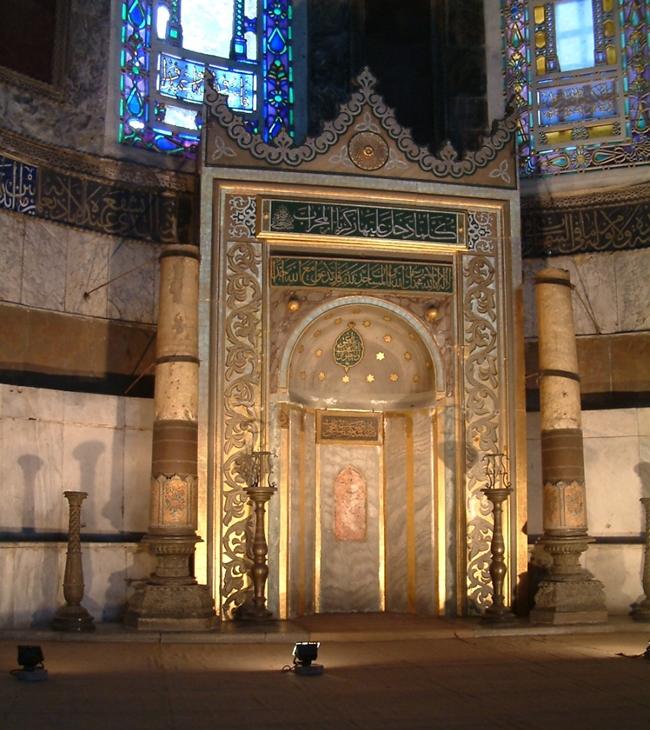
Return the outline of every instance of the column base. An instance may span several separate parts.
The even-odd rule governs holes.
[[[164,631],[209,631],[217,628],[219,621],[215,613],[214,601],[206,585],[160,585],[148,584],[136,591],[129,601],[123,624],[127,627],[141,630]]]
[[[581,624],[598,624],[607,622],[608,616],[606,609],[604,587],[600,581],[593,579],[586,580],[542,581],[535,597],[535,607],[530,613],[530,623],[535,624],[551,624],[558,625]]]
[[[80,605],[64,605],[58,609],[51,623],[51,629],[55,631],[74,632],[90,632],[95,631],[94,619],[84,607]]]

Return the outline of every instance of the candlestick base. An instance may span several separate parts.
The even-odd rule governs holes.
[[[84,607],[79,605],[64,605],[58,609],[51,623],[51,629],[55,631],[74,632],[90,632],[95,631],[94,619]]]
[[[510,624],[516,622],[517,618],[510,608],[506,606],[501,607],[495,606],[489,606],[481,618],[481,623],[486,624]]]

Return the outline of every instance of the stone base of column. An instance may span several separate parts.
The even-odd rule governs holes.
[[[601,582],[590,577],[579,564],[580,555],[587,550],[589,543],[594,541],[587,534],[582,535],[546,536],[539,541],[553,561],[549,569],[549,578],[540,582],[535,599],[535,606],[530,615],[530,622],[536,624],[585,624],[606,623],[608,619],[604,587]]]
[[[569,625],[574,624],[595,624],[606,623],[608,619],[605,603],[604,586],[599,580],[585,578],[584,580],[574,581],[541,581],[535,600],[535,607],[530,614],[530,623],[537,624]]]
[[[218,627],[218,619],[215,613],[214,602],[207,585],[160,585],[148,584],[136,591],[129,601],[128,608],[123,622],[126,627],[144,630],[167,631],[208,631]]]

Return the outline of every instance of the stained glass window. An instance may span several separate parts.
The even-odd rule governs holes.
[[[122,8],[119,142],[130,146],[154,150],[168,154],[195,157],[202,123],[201,116],[206,70],[213,74],[218,92],[226,95],[229,107],[244,117],[250,130],[259,133],[267,141],[275,137],[283,127],[293,135],[292,0],[121,0]]]
[[[638,164],[650,162],[648,127],[650,108],[650,68],[648,54],[648,29],[650,25],[650,0],[558,0],[542,3],[531,0],[502,0],[504,24],[504,50],[507,93],[518,114],[517,138],[520,156],[520,175],[524,177]]]

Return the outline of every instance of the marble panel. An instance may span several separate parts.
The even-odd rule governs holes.
[[[124,434],[124,505],[123,528],[125,532],[144,532],[148,531],[150,491],[150,481],[152,461],[152,431],[127,429]]]
[[[148,579],[151,574],[155,572],[157,565],[157,560],[147,547],[141,543],[127,543],[125,583],[127,600],[139,583]]]
[[[124,413],[124,424],[127,428],[140,429],[152,429],[154,417],[154,403],[153,399],[139,398],[125,398]]]
[[[23,277],[21,303],[53,311],[65,311],[66,260],[68,233],[67,228],[35,218],[26,218],[23,265]]]
[[[638,422],[638,432],[640,436],[650,436],[650,408],[637,408]]]
[[[103,543],[87,543],[82,545],[82,559],[85,589],[82,604],[89,612],[97,622],[113,622],[118,621],[122,618],[126,602],[127,586],[127,570],[129,545],[125,544]]]
[[[416,577],[417,584],[416,609],[418,614],[433,615],[435,611],[436,579],[434,515],[435,511],[433,484],[433,432],[431,418],[429,412],[418,412],[413,415],[414,451],[414,486]]]
[[[302,514],[304,518],[304,566],[303,570],[304,582],[304,607],[307,614],[314,612],[316,608],[316,555],[317,551],[315,526],[317,517],[317,480],[320,476],[317,472],[317,447],[315,439],[316,427],[316,419],[314,413],[305,412],[304,417],[305,446],[303,470],[300,477],[303,483],[304,507]]]
[[[379,570],[379,466],[380,448],[375,446],[351,446],[328,444],[320,444],[321,480],[321,545],[320,600],[321,612],[380,611]],[[368,488],[367,538],[366,542],[337,541],[334,536],[334,486],[338,473],[350,465],[364,476]]]
[[[59,532],[67,530],[67,511],[62,494],[65,488],[62,476],[63,425],[59,423],[17,419],[3,419],[1,426],[3,455],[0,464],[0,481],[3,485],[3,498],[0,502],[0,524],[4,530],[21,531],[25,534],[36,534],[40,531],[50,531]]]
[[[636,409],[615,409],[617,410],[586,411],[582,412],[583,435],[585,439],[592,438],[623,437],[636,437],[638,433],[638,417]]]
[[[124,497],[123,492],[124,430],[102,427],[80,426],[65,423],[63,429],[64,434],[63,443],[63,472],[66,489],[88,492],[88,496],[82,505],[82,519],[83,531],[90,534],[115,533],[123,530]]]
[[[64,392],[55,390],[23,387],[10,385],[0,385],[3,394],[2,407],[2,417],[24,419],[61,422],[64,418]]]
[[[576,334],[598,334],[592,316],[598,325],[601,333],[612,333],[620,331],[616,301],[617,294],[614,261],[615,254],[596,253],[594,254],[583,254],[564,258],[565,268],[570,271],[572,283],[575,287],[572,299]]]
[[[386,610],[397,612],[408,612],[408,585],[406,493],[406,448],[405,417],[388,415],[385,418],[385,476],[385,515],[386,525],[385,530],[386,552]]]
[[[638,449],[638,438],[632,437],[586,439],[584,443],[586,479],[588,525],[590,534],[596,536],[638,536],[644,529],[641,507],[639,501],[642,494],[640,477],[634,468],[639,462]]]
[[[618,252],[614,254],[615,272],[617,284],[617,299],[619,326],[619,331],[625,332],[645,330],[650,329],[650,288],[647,283],[650,270],[650,249],[640,249],[632,251]]]
[[[99,317],[107,317],[107,303],[108,287],[103,285],[109,280],[109,253],[114,243],[110,237],[70,229],[68,236],[65,299],[65,308],[67,312]]]
[[[65,392],[64,397],[64,421],[69,424],[100,425],[121,428],[124,424],[125,398],[96,394],[76,392]]]
[[[290,422],[289,435],[290,440],[289,509],[289,603],[291,615],[305,615],[315,612],[315,565],[316,545],[315,541],[316,507],[316,463],[315,422],[314,415],[294,408],[290,412]]]
[[[108,317],[115,319],[147,323],[154,323],[155,277],[157,262],[156,253],[149,244],[140,244],[128,241],[122,241],[113,245],[109,261],[109,279],[112,283],[108,287]]]
[[[540,438],[526,440],[527,475],[528,481],[528,518],[526,526],[526,534],[531,535],[541,535],[544,530],[544,523],[542,507],[542,442]]]
[[[527,439],[541,439],[541,418],[539,412],[526,412],[526,435]]]
[[[642,497],[650,497],[650,407],[643,409],[638,409],[639,439],[639,461],[635,468],[635,470],[639,476],[642,486]]]
[[[538,337],[537,324],[537,316],[535,286],[534,282],[536,274],[547,267],[546,261],[539,259],[526,259],[522,261],[523,285],[524,319],[524,337],[527,339],[535,339]]]
[[[582,562],[587,571],[604,584],[607,610],[610,615],[625,615],[629,614],[633,606],[644,598],[642,583],[644,550],[643,545],[594,544],[589,546],[588,550],[584,553]]]
[[[0,300],[17,303],[21,302],[22,279],[23,273],[23,254],[25,231],[25,218],[20,215],[0,214]]]
[[[0,584],[3,588],[0,591],[0,629],[13,629],[14,584],[15,580],[14,566],[16,549],[15,545],[11,543],[0,543]]]
[[[161,254],[164,249],[164,246],[156,245],[152,245],[150,249],[152,257],[155,258],[156,262],[153,266],[154,279],[153,300],[153,322],[158,322],[159,293],[160,283],[160,268],[159,259]]]
[[[16,546],[14,565],[14,575],[13,628],[45,627],[50,623],[58,607],[64,603],[63,588],[62,589],[67,543],[41,543],[27,544],[23,543]]]

